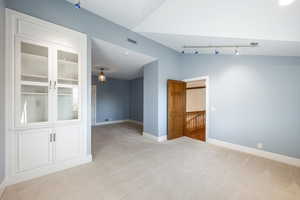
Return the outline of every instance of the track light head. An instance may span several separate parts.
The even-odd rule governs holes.
[[[240,55],[240,54],[237,48],[235,50],[235,55]]]
[[[77,9],[81,8],[80,1],[78,1],[78,2],[74,4],[75,8],[79,8]]]
[[[218,55],[220,52],[217,50],[215,50],[214,53],[216,55]]]
[[[250,45],[253,46],[258,46],[260,44],[257,42],[251,42]]]
[[[199,54],[199,52],[197,50],[193,53],[195,54]]]
[[[180,52],[183,54],[185,54],[185,51]]]

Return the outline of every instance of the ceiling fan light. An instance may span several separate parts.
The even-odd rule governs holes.
[[[103,71],[101,71],[98,76],[98,80],[103,83],[106,82],[106,77]]]

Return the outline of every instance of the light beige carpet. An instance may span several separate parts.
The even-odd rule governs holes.
[[[141,130],[131,124],[119,124],[99,127],[93,129],[93,142],[94,162],[89,164],[67,170],[8,187],[4,193],[3,200],[124,200],[252,200],[300,200],[300,169],[265,159],[217,147],[187,138],[182,138],[161,144],[141,136]]]

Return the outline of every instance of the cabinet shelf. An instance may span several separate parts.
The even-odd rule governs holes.
[[[39,78],[48,79],[48,76],[46,75],[40,75],[30,74],[22,73],[21,76],[29,77],[34,78]]]
[[[21,92],[22,95],[48,95],[48,93],[44,93],[30,92]]]
[[[72,96],[74,94],[61,93],[63,94],[56,94],[59,96]]]
[[[34,54],[22,52],[20,53],[24,56],[36,58],[49,60],[48,59],[48,58],[49,57],[45,56]]]
[[[63,60],[59,59],[58,62],[63,64],[67,64],[78,65],[78,63],[76,62],[65,60]]]
[[[21,85],[37,86],[47,86],[48,88],[48,82],[40,82],[26,81],[21,81]]]
[[[67,81],[73,81],[76,82],[74,81],[78,82],[78,79],[66,78],[58,78],[58,80]]]

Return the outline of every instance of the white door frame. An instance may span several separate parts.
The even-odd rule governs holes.
[[[205,80],[206,88],[205,92],[206,96],[206,106],[205,104],[206,110],[206,119],[205,126],[206,124],[205,136],[206,144],[208,141],[210,133],[209,131],[210,125],[209,120],[210,122],[210,85],[209,76],[200,76],[202,77],[198,77],[187,79],[182,80],[185,82],[197,81],[201,80]]]
[[[93,112],[95,113],[94,120],[92,122],[92,126],[96,126],[97,122],[97,85],[92,85],[92,97],[94,100],[94,102],[95,104],[93,109],[93,103],[91,106],[92,114]],[[93,95],[95,91],[95,95],[93,97]]]

